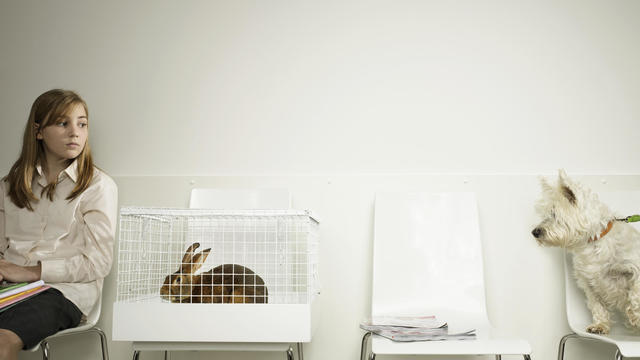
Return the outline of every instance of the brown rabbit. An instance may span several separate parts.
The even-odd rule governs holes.
[[[186,251],[183,257],[181,267],[174,273],[166,276],[164,283],[160,290],[161,297],[174,303],[268,303],[268,292],[263,280],[250,269],[236,264],[223,264],[198,275],[193,275],[203,264],[210,252],[210,248],[194,255],[194,251],[199,247],[200,243],[194,243]]]

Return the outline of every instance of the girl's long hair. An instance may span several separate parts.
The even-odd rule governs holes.
[[[40,200],[33,194],[32,183],[36,173],[36,165],[40,164],[43,169],[47,169],[46,159],[43,141],[36,138],[38,131],[55,124],[58,119],[69,111],[76,105],[83,105],[88,118],[88,108],[85,102],[79,95],[72,91],[59,89],[53,89],[42,94],[33,103],[23,136],[23,144],[20,156],[10,169],[9,173],[3,180],[7,181],[9,186],[8,194],[14,204],[20,208],[26,208],[33,212],[32,202]],[[77,157],[78,178],[75,187],[66,200],[72,200],[81,194],[89,185],[93,177],[94,165],[92,159],[88,138],[82,151]],[[47,197],[52,201],[55,191],[56,181],[45,187],[39,196],[43,196],[46,192]],[[69,163],[73,162],[73,158]]]

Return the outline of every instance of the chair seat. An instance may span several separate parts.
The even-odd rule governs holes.
[[[408,342],[395,342],[383,337],[376,335],[372,335],[372,353],[381,354],[419,355],[423,354],[438,355],[448,355],[452,354],[467,355],[486,355],[493,354],[510,355],[531,354],[531,349],[529,343],[525,340],[506,338],[492,338],[469,340],[430,341]]]
[[[607,335],[592,334],[580,329],[585,329],[591,324],[585,323],[572,324],[572,330],[578,335],[587,338],[598,340],[616,345],[623,357],[640,357],[640,334],[634,332],[626,328],[620,324],[614,324],[611,330],[611,333]]]
[[[70,334],[80,333],[92,329],[96,324],[94,323],[84,323],[84,324],[71,328],[59,331],[47,337],[45,340],[48,341],[52,339]],[[25,350],[32,352],[40,351],[41,343],[43,342],[40,342],[33,347]]]
[[[49,339],[61,336],[72,333],[77,333],[82,332],[88,330],[92,328],[97,324],[95,323],[90,323],[84,322],[75,327],[63,330],[60,331],[48,337],[47,339]]]

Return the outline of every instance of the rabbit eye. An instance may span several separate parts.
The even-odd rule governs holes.
[[[176,283],[180,283],[181,282],[181,278],[179,277],[177,278],[176,279]]]

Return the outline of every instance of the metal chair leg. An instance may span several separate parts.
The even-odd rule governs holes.
[[[40,345],[42,353],[42,356],[43,360],[49,360],[49,357],[50,349],[48,341],[46,339],[42,341]]]
[[[531,360],[531,358],[529,354],[523,354],[524,360]]]
[[[500,354],[496,354],[495,357],[496,360],[501,360],[502,358]]]
[[[570,333],[572,334],[568,334],[562,337],[561,341],[560,339],[558,354],[558,360],[563,360],[564,358],[565,344],[568,339],[573,338],[577,338],[578,336],[574,333]]]
[[[303,343],[299,343],[301,342],[297,343],[298,356],[298,360],[304,360],[303,351]]]
[[[133,360],[139,360],[139,356],[140,352],[141,351],[135,350],[133,356]]]
[[[293,349],[294,348],[290,347],[289,348],[286,353],[287,353],[287,360],[294,360],[294,356]]]
[[[620,352],[618,348],[616,351],[615,358],[617,360],[622,360],[623,358],[623,357]]]
[[[102,358],[104,360],[109,360],[108,350],[107,339],[105,333],[99,328],[95,327],[87,331],[90,331],[95,332],[99,335],[101,344]]]
[[[366,332],[368,333],[365,333],[362,339],[361,348],[360,360],[365,360],[366,347],[367,341],[370,337],[372,333],[370,332]]]

